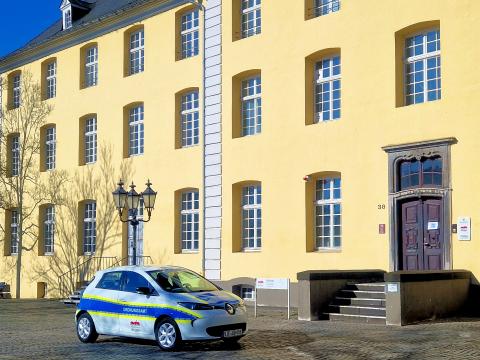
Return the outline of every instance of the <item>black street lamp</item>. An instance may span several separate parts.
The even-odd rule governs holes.
[[[152,185],[149,179],[146,184],[147,188],[140,194],[135,191],[135,186],[133,182],[130,186],[131,189],[128,193],[123,187],[124,183],[121,179],[118,184],[118,188],[112,193],[116,209],[117,208],[121,222],[129,223],[133,228],[133,265],[137,265],[137,256],[136,252],[137,240],[137,227],[140,222],[146,222],[150,221],[151,213],[154,208],[155,201],[157,193],[150,186]],[[144,207],[149,217],[146,219],[137,219],[138,207],[141,199],[143,199]],[[127,212],[125,221],[122,217],[125,209]]]

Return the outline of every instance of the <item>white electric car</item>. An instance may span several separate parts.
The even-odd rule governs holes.
[[[83,342],[94,342],[99,334],[156,340],[162,350],[172,350],[178,347],[182,341],[222,339],[227,342],[236,342],[247,333],[247,316],[244,302],[237,296],[221,289],[193,271],[178,267],[154,267],[124,266],[97,272],[94,279],[84,291],[76,312],[76,325],[78,338]]]

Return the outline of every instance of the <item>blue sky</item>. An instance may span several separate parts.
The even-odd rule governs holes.
[[[59,7],[62,0],[0,0],[0,57],[5,55],[15,50],[40,33],[60,17],[60,12]]]

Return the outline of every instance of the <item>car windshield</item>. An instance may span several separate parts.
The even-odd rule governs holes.
[[[195,273],[187,270],[179,269],[171,269],[169,270],[161,270],[149,271],[148,273],[157,283],[165,291],[176,293],[185,293],[209,291],[215,291],[219,290],[217,286]]]

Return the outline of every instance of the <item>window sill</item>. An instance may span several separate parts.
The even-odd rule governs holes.
[[[341,253],[342,251],[342,249],[340,248],[318,248],[313,251],[315,253]]]
[[[200,252],[197,250],[183,250],[179,253],[182,254],[197,254]]]
[[[253,249],[254,248],[250,249],[242,249],[242,251],[240,252],[247,253],[257,253],[261,252],[261,248],[257,248]]]

